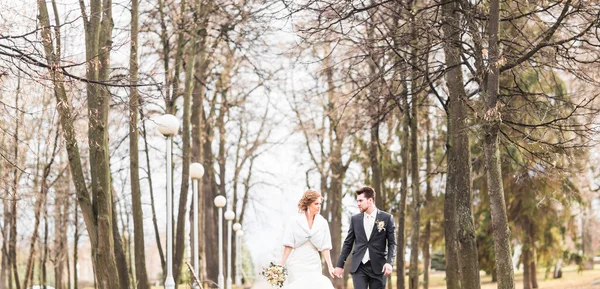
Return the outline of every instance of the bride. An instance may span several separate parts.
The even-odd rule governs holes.
[[[321,208],[322,196],[317,192],[313,190],[307,190],[298,204],[299,211],[298,215],[294,217],[286,227],[283,239],[284,250],[281,262],[288,270],[288,279],[285,289],[304,289],[308,288],[317,289],[332,289],[334,288],[329,278],[322,274],[321,258],[318,252],[321,252],[328,267],[329,273],[333,279],[334,267],[333,269],[330,253],[332,246],[331,237],[328,223],[322,215],[318,214]]]

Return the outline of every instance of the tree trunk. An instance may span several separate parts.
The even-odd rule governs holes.
[[[19,141],[20,122],[22,119],[22,112],[19,112],[19,102],[20,80],[19,76],[17,87],[17,94],[15,100],[15,106],[17,113],[14,135],[14,161],[15,165],[13,169],[13,179],[12,190],[13,188],[11,203],[10,218],[10,222],[9,224],[10,228],[9,251],[9,261],[12,261],[12,275],[16,289],[21,289],[17,263],[17,223],[17,219],[18,210],[17,212],[18,193],[19,195],[18,188],[20,174],[17,166],[19,158],[19,147],[20,139]]]
[[[332,177],[330,185],[330,190],[329,199],[331,200],[330,207],[331,218],[329,223],[330,227],[332,243],[331,256],[340,256],[342,242],[341,238],[342,234],[341,230],[342,226],[342,208],[340,200],[342,199],[343,181],[346,173],[341,162],[341,154],[338,155],[334,157],[334,161],[332,172]],[[334,278],[334,287],[337,289],[344,289],[342,280],[338,278]],[[335,160],[338,156],[340,159]],[[339,148],[341,150],[341,143]]]
[[[116,239],[120,242],[119,236],[115,236],[119,229],[115,227],[116,222],[113,201],[113,193],[111,184],[110,165],[108,146],[108,121],[110,94],[107,86],[88,90],[89,136],[90,159],[91,169],[92,189],[98,217],[98,225],[97,262],[97,280],[99,289],[129,288],[127,276],[119,276],[127,272],[125,255],[119,256],[120,262],[116,261],[115,250],[122,252],[122,245],[114,243]],[[98,57],[100,66],[98,70],[91,62],[88,66],[88,70],[97,69],[98,81],[109,81],[110,55],[112,44],[112,31],[113,27],[112,14],[112,0],[103,0],[98,47],[98,53],[87,57],[88,61],[93,58]]]
[[[0,289],[6,289],[7,287],[8,275],[10,275],[8,251],[8,226],[5,225],[2,229],[3,229],[2,234],[3,239],[2,248],[2,253],[1,251],[2,256],[0,272]],[[3,205],[3,212],[5,212],[3,215],[3,224],[10,224],[10,215],[7,213],[10,212],[9,205],[9,200],[4,198],[2,199]]]
[[[536,269],[537,271],[537,265],[536,267],[537,262],[536,260],[537,256],[535,247],[533,247],[531,251],[532,252],[531,256],[531,260],[530,263],[531,267],[530,271],[531,277],[532,288],[539,288],[539,286],[537,280],[537,274]]]
[[[68,273],[68,242],[67,229],[70,223],[69,214],[69,208],[70,204],[69,199],[69,187],[70,183],[66,182],[65,189],[65,194],[63,198],[62,221],[61,232],[61,264],[63,288],[67,288],[69,282]]]
[[[119,218],[121,222],[121,234],[124,236],[122,240],[123,240],[125,245],[123,247],[126,257],[128,266],[127,267],[127,274],[129,282],[134,287],[136,286],[137,282],[134,270],[135,270],[135,262],[132,256],[132,250],[134,250],[134,246],[133,242],[135,237],[130,233],[133,229],[131,224],[132,218],[129,218],[129,216],[122,214],[118,214]],[[126,206],[123,202],[119,202],[119,209],[123,211],[127,210]]]
[[[141,197],[139,171],[139,160],[138,137],[139,133],[138,126],[138,113],[140,106],[139,94],[136,86],[138,82],[138,42],[139,20],[139,0],[132,0],[131,7],[131,33],[130,56],[130,98],[129,102],[130,122],[129,138],[130,160],[130,179],[131,185],[132,213],[134,233],[135,269],[136,289],[150,289],[147,273],[145,259],[145,243],[143,217],[143,211]]]
[[[78,253],[79,231],[79,221],[78,204],[79,203],[75,202],[74,219],[74,225],[73,258],[73,277],[74,275],[73,282],[73,289],[77,289],[79,288],[78,283]]]
[[[68,255],[68,250],[69,249],[65,250],[66,254],[66,262],[67,280],[67,288],[70,289],[72,288],[71,277],[71,270],[70,259]]]
[[[8,240],[7,235],[8,237],[8,226],[5,225],[1,227],[0,235],[1,234],[3,240],[2,245],[0,252],[1,256],[0,261],[0,289],[7,289],[7,281],[8,259],[8,250],[7,246]],[[2,218],[3,224],[9,224],[9,217],[7,213],[9,211],[8,202],[8,198],[1,198],[4,213]],[[5,176],[4,172],[5,172],[4,162],[0,162],[0,177],[4,178]],[[1,147],[6,147],[5,139],[7,134],[3,134],[0,143]],[[6,196],[7,194],[8,188],[2,188]]]
[[[109,81],[110,57],[112,42],[112,0],[91,1],[89,19],[82,2],[81,8],[84,22],[86,45],[86,77],[92,81],[87,84],[87,94],[89,125],[88,138],[90,157],[91,188],[94,204],[90,203],[76,140],[72,121],[71,110],[62,81],[63,76],[55,71],[51,71],[52,77],[54,81],[55,93],[59,106],[59,112],[69,155],[69,160],[79,202],[85,219],[91,246],[96,278],[100,289],[118,288],[118,273],[115,260],[112,221],[112,193],[110,183],[110,176],[107,125],[110,95],[106,87],[98,87],[93,81]],[[58,66],[60,57],[56,58],[53,51],[46,5],[44,1],[39,0],[38,5],[40,9],[40,19],[47,61],[52,66]]]
[[[399,208],[399,219],[398,223],[397,244],[397,289],[405,289],[405,249],[406,245],[405,238],[405,224],[406,202],[408,191],[408,172],[409,128],[409,115],[408,94],[405,90],[402,94],[402,106],[401,111],[403,111],[403,125],[402,134],[401,157],[402,162],[401,167],[401,187],[400,191],[401,197]]]
[[[447,117],[448,129],[447,142],[448,172],[446,182],[446,190],[444,200],[444,217],[446,273],[446,285],[448,289],[460,289],[460,270],[458,250],[459,246],[458,234],[459,230],[457,200],[458,189],[457,185],[460,181],[460,173],[470,173],[469,168],[460,167],[459,155],[468,156],[468,140],[466,147],[459,147],[464,144],[464,137],[455,134],[461,126],[457,122],[465,118],[460,113],[465,101],[463,81],[460,63],[460,31],[459,27],[460,19],[458,12],[458,2],[450,1],[442,5],[442,27],[444,35],[444,48],[447,71],[445,76],[449,94],[448,98]],[[454,128],[457,124],[459,128]],[[467,131],[462,133],[466,135]]]
[[[216,249],[218,247],[217,230],[217,223],[214,221],[218,219],[217,213],[213,201],[216,196],[217,188],[215,180],[214,159],[214,155],[212,149],[213,128],[211,124],[206,121],[207,117],[202,117],[203,121],[204,134],[203,143],[203,166],[205,169],[205,173],[202,186],[205,203],[204,211],[205,225],[205,229],[204,233],[206,250],[207,278],[216,283],[218,278],[218,265],[218,253]],[[207,265],[211,263],[211,267]],[[213,221],[205,221],[207,220],[213,220]]]
[[[530,224],[530,232],[529,237],[531,241],[530,240],[531,252],[530,268],[531,280],[532,288],[539,288],[539,286],[537,280],[537,252],[535,244],[536,237],[535,234],[535,223],[533,220]]]
[[[384,206],[385,201],[381,193],[381,182],[382,177],[381,172],[381,168],[379,160],[379,150],[378,146],[379,142],[379,124],[378,117],[380,117],[376,115],[372,117],[372,121],[370,131],[370,135],[369,154],[370,162],[372,173],[371,183],[376,193],[378,194],[375,200],[376,204],[376,207],[382,210],[385,210]],[[378,105],[376,101],[375,105]]]
[[[11,203],[10,220],[11,220],[9,224],[10,228],[9,251],[9,261],[12,273],[10,277],[14,278],[12,283],[14,283],[16,289],[21,289],[17,265],[17,252],[16,248],[17,234],[17,199],[16,184],[13,184],[15,189],[12,195]]]
[[[218,266],[214,265],[218,263],[218,253],[216,249],[218,247],[217,226],[216,222],[207,220],[218,220],[218,213],[214,205],[214,199],[218,193],[219,188],[216,182],[215,157],[212,146],[214,135],[216,107],[216,101],[217,97],[213,95],[213,99],[208,99],[208,111],[205,111],[204,103],[202,101],[198,102],[200,115],[201,129],[203,131],[202,146],[202,162],[205,172],[202,182],[203,194],[205,204],[204,211],[205,226],[204,235],[206,254],[206,264],[212,265],[207,267],[207,279],[215,283],[218,281]]]
[[[527,239],[526,242],[522,250],[522,254],[521,259],[522,257],[523,275],[523,289],[530,289],[532,288],[531,279],[531,275],[530,271],[531,267],[530,260],[530,245]],[[527,235],[526,237],[524,238],[529,239]]]
[[[144,143],[144,150],[146,161],[147,174],[149,189],[151,205],[152,215],[152,221],[155,235],[155,239],[158,250],[159,255],[163,272],[163,275],[166,274],[166,263],[164,254],[160,238],[160,232],[158,228],[157,220],[156,215],[156,209],[154,201],[153,185],[152,178],[150,160],[150,155],[148,143],[147,138],[147,133],[146,129],[145,122],[142,122],[142,126]],[[141,104],[140,107],[140,115],[144,115],[142,111]]]
[[[44,219],[44,246],[43,257],[40,266],[42,281],[41,279],[41,284],[45,285],[47,282],[47,269],[46,265],[49,252],[48,247],[48,224],[47,211],[47,207],[45,208]]]
[[[67,148],[69,163],[74,183],[76,187],[78,200],[84,215],[84,219],[89,230],[89,237],[93,247],[97,242],[96,217],[91,204],[85,182],[85,178],[83,173],[79,150],[75,135],[73,124],[73,115],[70,104],[66,95],[66,91],[64,85],[64,76],[54,70],[50,70],[51,74],[51,78],[54,84],[54,92],[57,103],[63,104],[57,106],[59,112],[61,125]],[[54,51],[52,37],[49,29],[50,25],[48,12],[46,2],[42,1],[38,1],[39,16],[40,24],[42,28],[42,35],[44,46],[46,61],[51,66],[58,66],[58,58]],[[95,5],[93,9],[98,9]]]
[[[465,289],[477,289],[481,288],[479,272],[478,256],[472,207],[471,174],[471,162],[468,119],[469,111],[467,104],[468,100],[463,83],[463,77],[460,65],[460,46],[454,46],[452,54],[447,57],[447,67],[457,67],[453,71],[453,75],[449,75],[448,80],[454,83],[448,83],[449,91],[449,98],[448,105],[449,115],[448,133],[449,137],[448,148],[448,177],[453,182],[447,182],[447,190],[452,190],[456,198],[456,210],[458,226],[458,232],[457,236],[460,260],[459,259],[461,277],[460,286]],[[459,34],[455,34],[452,42],[460,45]],[[450,174],[454,175],[451,179]]]
[[[34,276],[33,273],[30,277],[30,281],[29,279],[28,282],[29,284],[33,284],[34,280]],[[35,271],[35,261],[34,259],[32,267],[32,271]],[[23,287],[26,288],[28,287]],[[69,289],[71,289],[70,287]]]
[[[426,151],[425,155],[426,169],[426,193],[425,208],[427,216],[426,223],[423,235],[423,262],[424,264],[423,289],[429,289],[429,276],[431,260],[430,244],[431,232],[431,217],[433,214],[432,209],[434,200],[431,183],[432,173],[432,155],[431,148],[436,146],[431,143],[431,121],[428,114],[425,114],[426,120]]]
[[[66,229],[68,225],[68,189],[69,183],[62,180],[55,191],[55,197],[54,220],[55,225],[54,234],[55,238],[54,243],[55,250],[54,255],[54,276],[56,289],[65,289],[65,265],[67,256],[66,252],[67,250]]]
[[[204,191],[203,181],[199,179],[197,188],[198,194],[198,208],[202,208],[197,212],[198,216],[198,228],[195,229],[196,234],[192,237],[198,239],[198,255],[193,258],[199,258],[198,262],[199,266],[198,270],[199,274],[198,278],[203,282],[207,277],[206,248],[206,241],[204,236],[205,232],[205,218],[204,210],[207,206]],[[201,84],[195,84],[194,86],[192,110],[191,120],[192,126],[192,161],[202,163],[202,144],[203,132],[201,128],[199,107],[199,102],[203,102],[204,89]],[[199,74],[197,67],[195,76],[202,77],[205,73]],[[202,59],[202,52],[200,55],[200,59]],[[196,67],[200,66],[197,62]]]
[[[195,61],[196,57],[197,39],[192,38],[192,42],[188,48],[187,55],[187,59],[185,75],[185,84],[184,93],[182,137],[183,142],[182,171],[182,180],[179,201],[179,206],[177,222],[177,230],[175,244],[175,254],[173,271],[175,280],[179,280],[183,260],[185,232],[185,221],[187,206],[187,200],[190,180],[189,173],[190,159],[191,161],[190,150],[191,143],[190,136],[191,112],[191,99],[193,90],[194,82]],[[200,9],[200,7],[196,7],[196,12]]]
[[[329,58],[326,58],[325,67],[325,73],[327,84],[327,91],[328,105],[325,106],[327,118],[330,124],[329,145],[330,156],[329,159],[330,164],[329,168],[331,173],[327,192],[327,205],[328,217],[332,241],[332,248],[330,253],[333,259],[340,254],[341,250],[342,242],[341,238],[342,234],[342,206],[340,201],[343,197],[343,183],[346,174],[347,168],[342,159],[342,149],[344,140],[346,135],[343,127],[339,125],[339,120],[336,116],[335,105],[337,94],[337,90],[334,81],[333,70],[331,67]],[[380,193],[380,169],[377,153],[378,125],[376,121],[371,129],[371,163],[373,171],[373,183],[376,193]],[[333,283],[335,289],[344,289],[343,279],[334,278]],[[382,198],[378,196],[377,200]],[[376,178],[375,174],[379,174]]]
[[[192,133],[191,138],[192,145],[191,146],[191,162],[196,162],[203,163],[202,158],[203,153],[202,148],[203,133],[201,119],[201,114],[200,109],[203,109],[201,104],[204,99],[205,89],[204,84],[206,81],[206,72],[209,61],[206,56],[206,38],[207,34],[206,23],[201,24],[198,34],[200,39],[198,43],[197,60],[195,63],[195,83],[193,87],[192,98],[191,121],[191,129]],[[193,258],[199,258],[198,278],[202,281],[207,278],[206,247],[206,241],[204,237],[205,231],[205,226],[204,209],[207,205],[204,193],[203,180],[198,181],[198,208],[203,208],[198,211],[198,223],[197,234],[193,237],[198,239],[198,255]],[[208,16],[205,16],[206,22],[208,21]]]
[[[371,185],[376,193],[375,204],[377,208],[385,211],[385,199],[381,189],[382,179],[382,170],[380,162],[379,139],[379,130],[381,114],[381,107],[380,102],[381,88],[378,81],[373,81],[369,86],[369,95],[368,99],[370,107],[370,141],[368,146],[369,150],[369,158],[371,170]],[[377,65],[380,58],[377,53],[370,47],[368,47],[369,59],[368,58],[369,73],[371,78],[375,79],[380,76]],[[333,66],[328,59],[326,65],[327,66],[328,82],[330,82],[328,91],[334,91],[335,87],[331,78],[333,74]],[[366,26],[368,39],[369,43],[376,42],[373,22]],[[334,100],[330,99],[330,103],[334,103]]]
[[[92,194],[88,192],[73,124],[73,113],[64,85],[64,77],[58,70],[48,69],[54,84],[54,92],[60,117],[61,125],[66,144],[71,172],[75,186],[79,203],[87,228],[92,250],[92,258],[99,289],[118,288],[118,273],[116,269],[112,231],[112,213],[108,145],[107,125],[109,93],[105,90],[99,89],[94,82],[99,80],[108,81],[110,64],[109,60],[112,37],[112,4],[109,0],[91,2],[89,20],[84,5],[81,6],[84,23],[86,43],[86,76],[90,81],[87,85],[89,123],[88,139],[90,154],[90,169],[92,180],[91,186]],[[39,17],[46,61],[50,67],[60,67],[60,37],[57,37],[57,43],[56,54],[53,44],[46,1],[38,0]],[[55,8],[55,19],[59,18]],[[90,195],[93,196],[94,204],[90,200]]]
[[[419,285],[419,274],[418,270],[419,256],[419,242],[420,220],[420,191],[419,170],[418,127],[418,108],[420,83],[418,82],[419,73],[418,69],[419,63],[417,55],[418,51],[418,38],[414,14],[412,12],[410,21],[411,29],[411,54],[410,58],[411,66],[411,85],[410,92],[411,96],[410,133],[411,140],[410,144],[411,178],[411,185],[413,208],[412,217],[411,240],[411,249],[409,273],[409,289],[418,289]],[[410,5],[414,5],[416,1],[412,1]]]
[[[593,246],[593,242],[594,228],[593,224],[594,220],[594,215],[592,212],[592,201],[588,201],[588,204],[584,205],[583,209],[584,213],[583,215],[582,238],[582,247],[583,253],[586,258],[584,262],[584,270],[594,270],[594,261],[595,253]]]
[[[488,32],[489,34],[489,62],[490,64],[487,82],[487,91],[484,92],[485,110],[484,116],[485,120],[483,137],[488,193],[490,197],[491,216],[494,235],[494,248],[496,260],[496,265],[498,277],[498,289],[515,289],[513,265],[512,267],[510,240],[510,231],[508,224],[504,194],[500,161],[499,143],[500,115],[498,106],[499,80],[499,59],[498,36],[500,7],[499,6],[499,0],[490,0],[490,12]]]
[[[457,119],[448,127],[452,127],[450,133],[455,136],[455,141],[449,149],[448,154],[455,153],[453,157],[448,157],[449,161],[456,162],[454,168],[447,173],[456,173],[455,184],[449,185],[454,187],[457,196],[458,232],[459,252],[462,278],[461,279],[461,288],[472,288],[476,289],[480,288],[480,279],[479,272],[478,255],[472,209],[471,172],[468,129],[466,123],[462,116],[467,116],[466,96],[460,104],[454,103],[461,106],[461,113],[456,114],[452,112],[452,117]],[[455,109],[450,108],[451,111]]]
[[[111,201],[112,211],[112,224],[114,243],[114,251],[116,264],[118,272],[119,284],[119,288],[123,289],[127,289],[131,288],[129,275],[129,271],[127,259],[126,252],[124,248],[122,239],[120,235],[117,219],[116,201],[114,199],[115,194],[116,196],[116,191],[113,190],[113,200]]]
[[[45,175],[46,170],[44,170],[44,176],[42,176],[42,180],[41,185],[40,192],[37,196],[34,208],[35,219],[34,228],[31,238],[30,247],[30,254],[28,258],[25,274],[23,287],[28,289],[29,281],[32,277],[33,273],[33,265],[35,257],[36,242],[38,235],[38,231],[41,220],[41,212],[44,201],[46,197],[47,187],[46,189],[47,181],[47,175]]]
[[[514,273],[511,259],[510,238],[510,232],[508,224],[502,185],[499,151],[498,148],[498,127],[494,128],[490,127],[485,136],[484,141],[484,150],[486,157],[486,163],[488,187],[488,191],[490,195],[490,203],[492,215],[494,238],[494,248],[496,259],[496,266],[499,285],[499,289],[514,289]]]

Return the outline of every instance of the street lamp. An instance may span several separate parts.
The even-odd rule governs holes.
[[[167,274],[164,286],[165,289],[175,289],[175,283],[172,272],[172,251],[173,247],[172,224],[172,197],[171,193],[172,181],[172,171],[171,173],[172,165],[172,136],[177,133],[179,126],[179,121],[174,115],[166,114],[157,119],[158,131],[166,137],[166,144],[167,148],[166,159],[166,172],[167,176],[166,180],[167,208],[167,241],[166,245],[167,249]]]
[[[198,240],[199,236],[198,227],[199,229],[198,220],[198,199],[199,181],[202,177],[204,173],[204,167],[199,163],[192,163],[190,166],[190,175],[193,181],[193,226],[192,233],[194,237],[193,252],[192,256],[195,258],[192,261],[193,266],[195,275],[199,277],[199,259]],[[194,288],[198,288],[198,284],[194,284]]]
[[[242,284],[242,280],[243,264],[243,260],[242,256],[243,250],[242,251],[243,245],[243,238],[244,234],[245,234],[243,230],[239,230],[237,233],[239,239],[239,243],[240,245],[238,250],[239,254],[238,261],[239,263],[238,267],[239,277],[240,280],[239,281],[240,287]]]
[[[223,237],[222,228],[223,222],[222,217],[223,219],[222,209],[226,204],[227,201],[225,197],[221,195],[214,198],[214,203],[218,210],[218,254],[219,264],[218,285],[219,289],[223,289],[224,278],[223,273]]]
[[[232,245],[232,222],[235,217],[235,213],[233,211],[229,210],[225,212],[225,218],[228,222],[228,233],[227,237],[228,241],[227,256],[227,274],[226,289],[232,289],[231,265],[231,259],[232,251],[231,253]]]
[[[237,222],[233,225],[233,229],[236,233],[236,252],[235,269],[236,267],[235,274],[235,283],[237,287],[241,286],[241,236],[243,235],[243,231],[241,230],[242,226],[240,223]]]
[[[240,286],[241,285],[241,281],[239,277],[239,249],[239,237],[238,233],[240,230],[242,226],[239,222],[237,222],[233,224],[233,230],[235,233],[235,249],[236,247],[235,254],[235,265],[234,263],[235,269],[235,274],[234,279],[236,286]]]

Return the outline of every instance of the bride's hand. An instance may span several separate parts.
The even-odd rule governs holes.
[[[335,270],[334,268],[330,266],[328,269],[329,271],[330,276],[333,278],[335,278],[335,273],[334,275]]]

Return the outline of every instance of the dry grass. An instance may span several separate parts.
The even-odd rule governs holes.
[[[577,273],[575,267],[568,267],[563,270],[563,277],[559,279],[552,279],[544,280],[544,272],[538,272],[538,281],[539,289],[600,289],[600,284],[592,287],[591,283],[600,279],[600,266],[596,265],[596,269],[594,270]],[[429,289],[439,289],[446,288],[445,283],[445,272],[431,272]],[[497,283],[492,283],[490,276],[481,275],[481,289],[493,289],[497,288]],[[522,277],[522,272],[515,273],[516,288],[523,288]],[[392,278],[393,288],[396,288],[396,279],[394,275]],[[353,289],[352,283],[350,279],[348,289]],[[422,283],[422,274],[419,279]],[[407,278],[406,284],[408,284],[408,280]]]
[[[591,271],[585,271],[577,274],[575,267],[568,267],[564,269],[562,279],[552,279],[544,280],[544,272],[538,272],[539,289],[600,289],[600,284],[593,286],[591,284],[592,282],[600,280],[600,266],[596,265],[596,269]],[[430,289],[440,289],[445,288],[445,272],[432,272],[430,279]],[[491,277],[483,275],[481,277],[481,289],[493,289],[497,288],[497,283],[491,283]],[[518,272],[515,274],[516,286],[517,289],[523,288],[522,279],[522,272]],[[272,287],[266,284],[256,284],[256,289],[271,289]],[[183,289],[192,288],[189,285],[181,285],[178,287]],[[392,277],[393,288],[395,289],[396,280],[395,276]],[[162,289],[165,287],[159,286],[152,286],[152,289]],[[352,283],[350,279],[348,289],[353,289]],[[422,283],[422,274],[419,279]],[[93,288],[85,288],[89,289]]]

